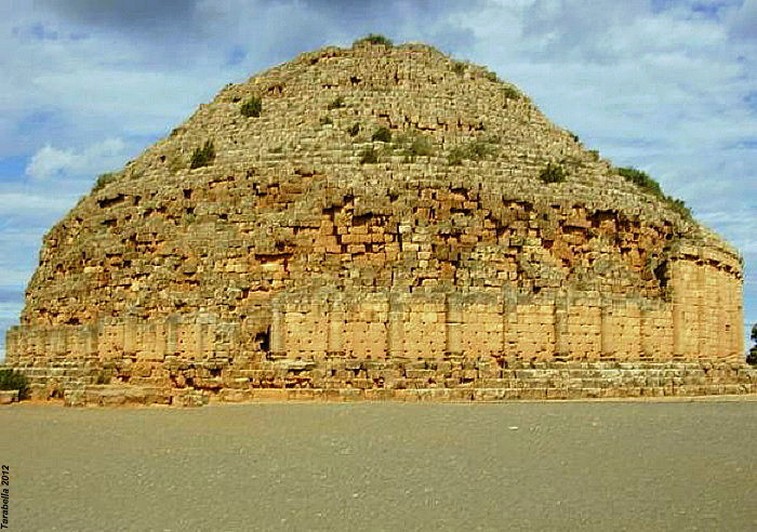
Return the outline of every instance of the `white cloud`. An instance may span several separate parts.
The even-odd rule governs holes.
[[[54,148],[48,144],[35,153],[26,169],[26,174],[34,179],[43,180],[59,177],[93,175],[122,165],[124,161],[126,144],[120,139],[107,139],[91,146],[79,152],[72,150]]]
[[[34,155],[30,163],[26,169],[26,174],[37,179],[43,179],[64,174],[71,168],[75,166],[79,157],[70,150],[60,150],[47,145]]]

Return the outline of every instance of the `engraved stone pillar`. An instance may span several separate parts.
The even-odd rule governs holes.
[[[568,315],[569,299],[567,294],[559,294],[555,300],[555,314],[554,318],[555,338],[555,355],[562,357],[569,357],[571,352],[568,324]]]
[[[65,357],[67,350],[67,327],[56,327],[51,332],[51,342],[52,352],[55,358]]]
[[[600,338],[601,348],[601,356],[607,358],[614,358],[617,353],[617,347],[615,339],[615,333],[613,325],[613,307],[614,303],[611,301],[603,301],[601,309],[601,334]]]
[[[707,336],[709,332],[707,325],[708,317],[706,313],[704,302],[704,296],[706,289],[706,269],[703,264],[697,263],[696,269],[694,290],[695,294],[694,300],[696,305],[695,312],[695,337],[693,343],[695,350],[694,357],[701,357],[706,356],[707,352]]]
[[[744,322],[743,321],[743,287],[740,280],[732,279],[729,292],[733,301],[731,308],[731,323],[732,355],[734,359],[740,359],[743,355]]]
[[[498,340],[499,349],[497,355],[500,356],[505,356],[505,351],[504,347],[507,339],[507,321],[506,316],[508,308],[508,303],[506,298],[499,296],[496,301],[499,324],[499,342]]]
[[[453,297],[447,298],[446,321],[446,354],[461,354],[463,350],[462,343],[462,325],[464,312],[462,302],[459,298]]]
[[[672,316],[673,338],[673,358],[681,358],[686,354],[685,349],[686,334],[685,327],[685,316],[684,312],[685,304],[684,292],[686,288],[685,281],[682,277],[684,273],[679,261],[672,262],[671,269],[672,274],[670,282],[672,293]]]
[[[42,343],[41,341],[42,350],[40,354],[44,357],[48,363],[52,358],[51,354],[53,353],[54,344],[53,339],[53,330],[48,328],[47,328],[42,331]]]
[[[131,356],[135,354],[137,350],[137,327],[136,318],[129,316],[124,319],[124,337],[123,348],[124,352],[127,356]]]
[[[515,347],[517,344],[517,294],[512,290],[505,290],[503,294],[503,339],[502,352],[504,356],[515,358],[517,354]]]
[[[156,329],[154,348],[153,349],[154,359],[160,360],[164,359],[166,353],[167,343],[167,325],[165,322],[157,324]]]
[[[215,321],[213,316],[208,314],[197,314],[195,330],[197,357],[206,358],[212,355],[214,351],[214,335],[213,326]]]
[[[178,351],[178,338],[180,321],[180,317],[176,315],[173,315],[168,317],[165,324],[166,330],[166,347],[165,352],[169,355],[175,355]]]
[[[46,350],[46,329],[42,327],[34,327],[34,338],[32,342],[30,342],[31,346],[30,350],[34,358],[40,357],[41,358],[45,356]]]
[[[195,359],[199,356],[198,347],[198,339],[197,341],[198,328],[196,322],[196,316],[190,320],[186,320],[183,330],[185,341],[184,346],[184,356],[190,359]]]
[[[679,303],[673,303],[672,315],[673,327],[673,354],[676,358],[684,356],[684,342],[685,338],[684,323],[684,314],[682,305]]]
[[[640,340],[640,354],[641,358],[653,358],[657,349],[654,343],[654,337],[653,322],[650,310],[646,305],[640,308],[639,330]]]
[[[138,357],[144,359],[150,359],[154,356],[153,351],[156,336],[155,331],[155,325],[152,320],[148,320],[141,323],[141,345],[138,353]]]
[[[207,326],[203,321],[200,315],[196,316],[194,340],[195,340],[195,358],[203,358],[205,351],[205,339]]]
[[[404,336],[404,303],[399,296],[390,294],[389,302],[387,336],[387,348],[390,357],[401,357],[405,355]]]
[[[280,356],[286,356],[286,324],[283,306],[280,301],[273,302],[270,341],[270,349],[272,354]]]
[[[92,353],[89,350],[88,341],[89,330],[90,326],[86,325],[81,325],[76,330],[76,339],[77,351],[82,358],[92,357]]]
[[[101,358],[99,350],[99,340],[102,329],[103,331],[103,326],[102,321],[98,321],[98,322],[92,325],[88,329],[88,336],[86,344],[86,351],[89,356],[96,356]]]
[[[346,316],[344,306],[344,301],[340,295],[336,295],[331,303],[329,312],[327,317],[329,325],[328,336],[328,345],[327,350],[329,354],[336,355],[344,355],[344,331]]]
[[[65,339],[66,351],[64,355],[70,358],[82,358],[84,353],[82,352],[79,332],[80,326],[72,326],[65,329],[66,337]]]

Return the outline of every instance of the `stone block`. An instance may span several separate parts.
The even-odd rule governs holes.
[[[547,387],[523,387],[519,389],[519,398],[529,400],[543,400],[547,399]]]
[[[6,405],[20,401],[19,400],[19,390],[0,390],[0,405]]]
[[[172,406],[185,407],[199,407],[208,404],[209,400],[209,395],[192,389],[174,389],[170,391],[170,403]]]

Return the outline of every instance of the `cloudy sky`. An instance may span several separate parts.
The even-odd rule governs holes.
[[[745,324],[757,323],[757,0],[416,0],[3,0],[0,4],[0,318],[0,331],[17,322],[26,283],[35,268],[42,235],[90,189],[98,173],[117,169],[184,120],[227,83],[241,81],[263,69],[324,45],[348,45],[369,32],[385,34],[396,42],[425,41],[458,58],[485,65],[529,94],[552,120],[577,134],[588,148],[596,149],[620,166],[637,166],[657,178],[669,194],[684,199],[697,217],[738,247],[746,258]]]

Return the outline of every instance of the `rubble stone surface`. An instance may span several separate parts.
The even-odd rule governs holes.
[[[302,55],[240,83],[226,86],[214,99],[118,173],[108,176],[45,236],[39,266],[29,285],[20,325],[7,332],[7,364],[31,374],[38,396],[69,396],[72,403],[169,402],[202,404],[202,394],[233,401],[264,397],[266,390],[297,390],[300,397],[337,393],[360,398],[393,398],[416,389],[468,398],[605,396],[615,363],[642,369],[637,389],[682,390],[754,392],[754,380],[742,365],[742,263],[737,251],[667,202],[636,187],[570,133],[549,122],[527,96],[483,68],[451,59],[430,47],[414,43],[395,47],[359,43],[349,49],[327,48]],[[128,384],[147,390],[120,398],[87,387]],[[565,180],[545,183],[544,170],[559,166]],[[629,390],[627,367],[616,389]],[[702,379],[686,382],[693,363]],[[247,111],[252,100],[260,102],[258,117]],[[720,371],[720,381],[704,378]]]

